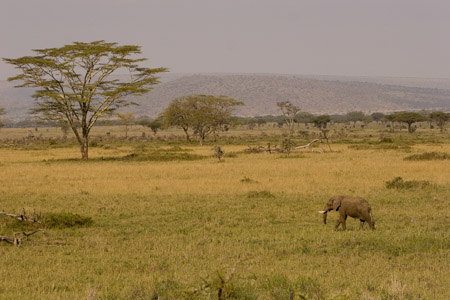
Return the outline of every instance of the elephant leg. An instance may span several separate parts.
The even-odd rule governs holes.
[[[365,220],[361,219],[360,220],[360,230],[363,230],[363,225],[364,227]]]
[[[335,226],[335,231],[337,231],[339,226],[341,223],[341,218],[339,218]]]
[[[345,232],[346,229],[346,223],[347,215],[345,215],[342,221],[342,227]]]
[[[371,221],[369,223],[370,228],[373,230],[375,230],[375,223],[371,218]]]
[[[335,230],[337,231],[338,230],[338,226],[341,225],[342,225],[342,229],[345,230],[346,230],[346,217],[348,216],[344,215],[340,215],[340,216],[335,226]]]

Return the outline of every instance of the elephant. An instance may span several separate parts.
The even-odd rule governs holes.
[[[373,220],[371,212],[371,207],[368,202],[364,199],[359,197],[339,196],[335,196],[330,198],[328,202],[325,205],[324,210],[318,212],[323,214],[323,218],[324,224],[326,224],[327,216],[327,212],[334,210],[338,211],[340,215],[338,220],[335,226],[335,230],[338,230],[338,226],[342,224],[342,229],[346,231],[346,220],[348,216],[360,219],[360,229],[363,229],[364,222],[367,222],[372,230],[375,230],[375,223]]]

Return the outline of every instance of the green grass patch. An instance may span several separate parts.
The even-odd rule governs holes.
[[[93,222],[92,217],[82,216],[78,214],[74,214],[69,212],[61,212],[59,213],[51,213],[44,215],[42,219],[43,221],[43,225],[48,228],[58,228],[58,229],[74,227],[85,227],[90,226]]]
[[[105,158],[102,160],[109,160],[130,161],[192,161],[199,160],[207,158],[206,156],[199,155],[181,152],[175,152],[158,151],[154,152],[134,152],[128,155],[122,157],[116,158]]]
[[[388,181],[386,181],[386,188],[391,189],[415,189],[426,188],[431,186],[431,183],[428,181],[418,180],[404,181],[401,177],[397,177],[392,180]]]
[[[450,155],[446,153],[438,152],[427,152],[420,154],[416,154],[405,157],[404,160],[411,161],[419,161],[438,160],[445,160],[450,159]]]
[[[247,198],[267,198],[265,199],[271,198],[275,198],[275,197],[271,192],[264,190],[262,191],[251,191],[246,194]]]

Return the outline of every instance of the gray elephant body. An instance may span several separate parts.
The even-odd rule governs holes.
[[[376,229],[375,228],[374,223],[371,212],[371,208],[369,204],[365,199],[358,197],[338,196],[334,196],[336,197],[331,197],[325,206],[323,211],[320,212],[324,214],[323,219],[326,225],[327,213],[332,210],[335,210],[339,212],[339,218],[335,226],[336,231],[341,224],[343,230],[346,230],[346,220],[348,216],[353,218],[360,219],[360,228],[362,229],[365,222],[367,222],[372,230]]]

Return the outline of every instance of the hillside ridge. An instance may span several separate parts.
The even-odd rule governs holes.
[[[134,101],[141,105],[128,110],[136,111],[137,115],[145,115],[154,117],[164,110],[173,98],[195,94],[225,95],[244,102],[246,106],[240,107],[236,114],[242,116],[276,115],[280,113],[277,107],[276,103],[280,101],[290,101],[305,111],[317,114],[328,114],[345,113],[356,110],[368,113],[377,111],[388,112],[403,110],[450,110],[450,79],[431,79],[409,78],[331,76],[264,74],[173,74],[169,73],[162,76],[161,83],[155,86],[151,92],[139,97],[134,97]],[[13,89],[14,83],[0,81],[0,107],[5,107],[7,115],[4,117],[11,120],[21,120],[28,117],[28,112],[33,106],[32,89]]]

